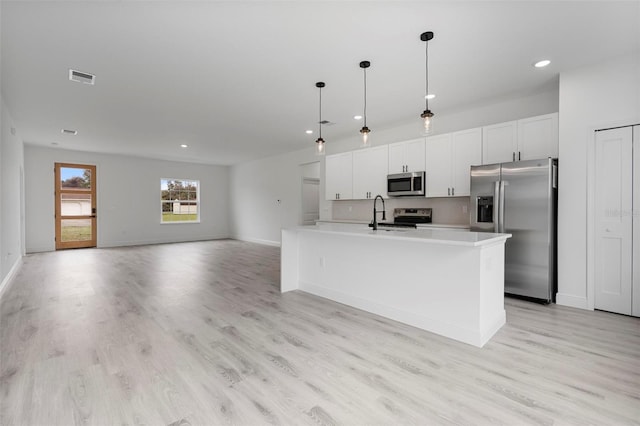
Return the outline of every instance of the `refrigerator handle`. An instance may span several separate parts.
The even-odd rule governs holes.
[[[498,213],[499,207],[499,198],[500,200],[499,190],[500,182],[495,180],[494,185],[494,206],[492,214],[493,215],[492,219],[494,226],[494,232],[496,233],[500,232],[499,227],[499,211]]]
[[[506,182],[500,180],[499,185],[499,232],[504,233],[505,231],[505,186]]]

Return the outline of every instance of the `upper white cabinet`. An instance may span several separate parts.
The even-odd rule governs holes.
[[[425,194],[430,197],[470,196],[470,167],[474,165],[498,163],[558,156],[558,114],[554,113],[429,137],[417,139],[327,156],[325,162],[325,195],[327,200],[372,199],[378,194],[386,196],[386,174],[426,171]]]
[[[483,127],[483,164],[487,164],[544,158],[550,157],[554,158],[558,156],[558,114],[554,113]]]
[[[451,134],[445,134],[426,138],[425,148],[426,156],[426,178],[425,193],[426,197],[445,197],[450,195],[451,181],[451,157],[452,153],[451,140]]]
[[[389,159],[388,164],[388,174],[424,171],[425,169],[425,139],[423,138],[418,139],[402,142],[390,144],[388,147],[388,155]]]
[[[352,152],[340,153],[342,154],[327,155],[325,161],[325,198],[328,200],[343,200],[352,198],[353,191],[352,184],[353,180],[352,171],[353,171]]]
[[[388,160],[388,151],[387,146],[368,148],[353,152],[353,199],[371,199],[379,194],[386,197],[386,184]]]
[[[427,138],[425,146],[426,156],[426,197],[469,196],[470,166],[481,164],[482,156],[482,128],[476,128]]]
[[[518,136],[518,121],[511,121],[509,122],[501,123],[483,127],[482,147],[483,151],[483,164],[490,164],[515,161],[518,150],[517,140]]]
[[[458,132],[452,133],[452,181],[451,196],[470,196],[470,167],[476,165],[482,164],[482,128],[476,128]]]
[[[544,115],[518,120],[518,148],[519,150],[517,160],[525,160],[551,157],[555,159],[558,155],[558,113]]]

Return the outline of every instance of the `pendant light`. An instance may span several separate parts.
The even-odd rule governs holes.
[[[421,133],[423,135],[427,135],[432,132],[433,124],[433,114],[428,105],[429,98],[428,97],[429,93],[428,86],[428,41],[433,39],[434,35],[432,31],[428,31],[420,34],[420,39],[425,42],[425,109],[421,115],[422,120]]]
[[[324,155],[324,148],[325,142],[322,136],[322,97],[321,92],[323,87],[325,87],[325,82],[316,82],[316,86],[319,90],[319,119],[318,123],[319,127],[319,138],[315,141],[316,145],[316,155]]]
[[[364,112],[363,114],[364,124],[360,131],[362,138],[361,147],[364,148],[370,147],[371,145],[369,138],[370,129],[367,126],[367,96],[366,73],[366,69],[370,67],[370,61],[360,61],[359,66],[363,69],[364,85]]]

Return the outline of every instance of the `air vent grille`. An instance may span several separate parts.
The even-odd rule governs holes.
[[[77,135],[78,132],[75,130],[66,129],[62,129],[62,131],[60,131],[64,134],[75,135]]]
[[[69,79],[72,81],[79,82],[85,84],[94,85],[95,83],[95,75],[89,74],[90,73],[81,72],[76,70],[70,69],[69,72]]]

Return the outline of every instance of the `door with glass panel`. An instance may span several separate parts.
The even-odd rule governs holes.
[[[55,163],[55,209],[56,249],[96,247],[96,166],[79,164]]]

